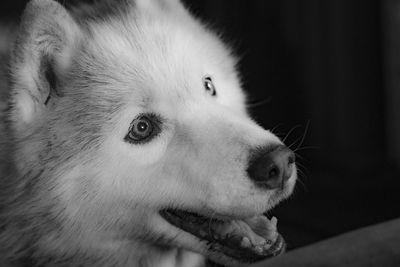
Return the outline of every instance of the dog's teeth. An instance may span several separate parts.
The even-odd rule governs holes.
[[[250,239],[252,244],[256,246],[264,246],[266,242],[264,238],[254,233],[251,233],[249,236]]]
[[[250,241],[247,237],[243,237],[241,241],[241,247],[247,248],[251,246],[251,242]]]
[[[264,216],[256,216],[245,220],[233,220],[227,223],[215,225],[213,227],[213,232],[212,237],[216,240],[225,240],[231,242],[239,243],[238,245],[242,248],[251,249],[255,253],[261,255],[271,248],[278,235],[277,228],[277,218],[272,216],[271,220]]]
[[[264,250],[263,247],[259,246],[255,246],[257,247],[254,247],[255,250],[258,254],[262,254]]]
[[[273,243],[273,241],[269,239],[267,239],[265,245],[264,243],[263,249],[266,250],[270,249]]]

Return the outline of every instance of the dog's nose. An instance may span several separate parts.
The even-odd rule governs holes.
[[[273,145],[275,146],[270,146],[260,149],[255,150],[251,156],[247,172],[250,178],[258,185],[269,189],[273,189],[283,187],[285,183],[292,175],[294,167],[295,159],[295,154],[290,149],[283,145]]]

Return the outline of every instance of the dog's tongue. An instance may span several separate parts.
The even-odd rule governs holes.
[[[261,255],[267,253],[276,242],[279,235],[277,229],[277,220],[274,216],[271,220],[264,216],[257,216],[252,218],[243,220],[234,220],[218,224],[213,224],[212,227],[214,238],[228,245],[232,248],[236,247],[236,249],[240,248],[250,250],[254,253]]]

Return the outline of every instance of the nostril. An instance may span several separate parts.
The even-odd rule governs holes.
[[[280,173],[280,170],[278,166],[276,165],[272,165],[270,168],[269,172],[268,173],[268,177],[265,178],[270,179],[272,179],[278,177],[279,177]]]
[[[290,165],[294,163],[295,163],[295,155],[292,151],[288,158],[288,165]]]

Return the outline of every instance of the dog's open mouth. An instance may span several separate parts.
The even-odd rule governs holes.
[[[249,263],[278,255],[284,252],[286,245],[284,240],[277,230],[277,220],[274,216],[270,221],[266,216],[261,215],[246,219],[240,220],[224,220],[212,218],[208,218],[195,213],[185,211],[168,209],[160,211],[161,216],[173,225],[207,242],[210,250],[214,252],[221,253],[240,262]]]

